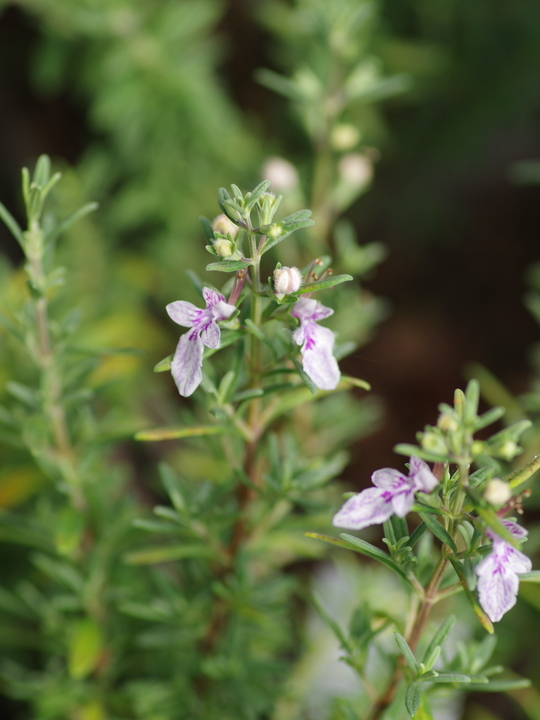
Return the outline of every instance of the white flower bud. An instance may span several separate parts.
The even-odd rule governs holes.
[[[503,505],[510,500],[512,493],[510,486],[505,482],[498,478],[494,478],[487,483],[484,493],[484,499],[490,504],[494,506],[499,507]]]
[[[330,141],[332,146],[335,150],[344,152],[353,149],[358,143],[360,139],[360,134],[358,130],[354,125],[347,123],[342,123],[335,125],[331,132]]]
[[[233,244],[230,240],[221,238],[217,238],[213,243],[213,247],[217,254],[222,258],[229,258],[233,253],[234,249]]]
[[[274,270],[273,276],[274,278],[274,287],[276,296],[281,299],[286,295],[297,291],[300,287],[302,283],[302,276],[300,270],[295,267],[282,267]]]
[[[212,223],[212,229],[214,232],[224,236],[230,235],[233,240],[238,233],[239,227],[228,218],[225,214],[221,214],[214,219]]]
[[[354,187],[360,188],[366,185],[371,181],[373,174],[373,169],[371,161],[364,155],[357,153],[351,153],[342,157],[339,163],[339,172],[342,179]]]
[[[293,165],[283,158],[277,157],[271,157],[265,163],[262,170],[262,174],[263,178],[270,180],[272,189],[279,193],[292,190],[298,186],[299,179],[297,171]]]

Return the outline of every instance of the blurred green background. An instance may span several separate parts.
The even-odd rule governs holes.
[[[107,403],[122,408],[116,433],[125,440],[120,449],[141,476],[161,451],[137,448],[126,439],[139,426],[167,423],[180,403],[169,378],[151,375],[152,364],[171,351],[177,335],[163,313],[164,304],[192,292],[184,280],[187,267],[201,273],[206,262],[198,215],[216,215],[215,191],[221,185],[253,186],[262,176],[265,161],[278,154],[297,167],[303,192],[309,199],[314,172],[314,149],[295,103],[271,91],[259,71],[262,67],[289,76],[305,65],[325,74],[324,28],[317,27],[317,2],[166,0],[20,0],[0,3],[0,198],[17,216],[20,167],[47,152],[66,176],[56,201],[63,215],[87,200],[98,200],[101,210],[71,230],[59,253],[73,275],[68,291],[84,315],[88,344],[138,347],[146,353],[139,357],[112,357],[100,366],[95,382],[106,383]],[[379,431],[360,443],[347,478],[361,487],[375,467],[395,464],[391,449],[397,441],[414,441],[414,431],[435,419],[437,402],[449,399],[472,361],[482,363],[516,395],[532,389],[538,326],[523,302],[528,287],[538,285],[538,233],[540,133],[540,4],[533,0],[384,0],[376,5],[367,50],[388,76],[407,76],[407,89],[351,112],[346,121],[362,130],[362,144],[375,164],[373,186],[347,211],[361,243],[382,242],[389,257],[367,281],[367,290],[386,301],[366,325],[374,340],[345,361],[344,370],[369,379],[385,410]],[[501,631],[502,641],[518,667],[538,635],[538,598],[534,593],[523,615],[512,614]],[[14,302],[22,294],[18,249],[4,227],[0,227],[2,303]],[[471,719],[522,718],[524,711],[497,697],[475,711],[477,698],[470,699]],[[0,385],[5,383],[11,360],[8,345],[1,349]],[[0,500],[8,506],[25,498],[6,486]],[[356,4],[344,0],[334,6],[345,20]],[[376,318],[386,313],[388,318],[371,333]],[[527,662],[523,674],[540,671]],[[540,717],[532,703],[529,718]]]

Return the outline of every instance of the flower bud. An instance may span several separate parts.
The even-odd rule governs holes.
[[[457,431],[459,427],[458,422],[450,415],[446,413],[441,413],[438,419],[437,424],[438,428],[443,432],[448,433],[452,433]]]
[[[212,230],[220,235],[225,236],[229,235],[233,240],[239,232],[239,227],[228,218],[225,214],[221,214],[214,219],[212,225]]]
[[[283,267],[281,268],[276,268],[273,273],[275,294],[280,300],[286,295],[297,291],[300,287],[302,283],[302,276],[300,270],[295,267]]]
[[[278,157],[271,157],[264,164],[262,172],[263,177],[271,181],[272,188],[278,193],[293,190],[298,184],[298,173],[294,166],[285,159]]]
[[[268,230],[266,234],[269,238],[274,239],[278,239],[281,235],[283,230],[283,226],[279,223],[274,223]]]
[[[513,440],[507,440],[500,448],[498,454],[501,457],[506,460],[510,460],[519,454],[520,450],[519,446]]]
[[[234,250],[233,244],[230,240],[222,238],[218,238],[213,242],[213,247],[219,257],[224,258],[229,258],[233,254]]]
[[[335,125],[331,132],[330,141],[332,146],[335,150],[344,152],[353,149],[358,143],[360,139],[360,134],[357,128],[353,125],[349,123],[340,123]]]
[[[445,455],[447,451],[446,445],[443,440],[438,434],[434,432],[429,431],[422,434],[421,443],[423,449],[429,452],[432,452],[438,455]]]
[[[497,507],[502,506],[510,500],[512,493],[510,486],[500,478],[493,478],[486,485],[484,493],[484,499],[490,504]]]
[[[361,188],[368,184],[371,180],[373,175],[373,169],[371,161],[366,156],[359,153],[351,153],[342,157],[339,163],[339,173],[342,179],[355,188]]]

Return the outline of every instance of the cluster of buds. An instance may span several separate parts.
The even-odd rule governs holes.
[[[214,235],[212,246],[218,256],[224,259],[233,260],[240,259],[241,255],[239,250],[237,249],[235,241],[239,231],[239,227],[228,218],[224,213],[215,218],[212,224],[212,228]]]

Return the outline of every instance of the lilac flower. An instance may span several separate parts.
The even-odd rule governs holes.
[[[186,301],[177,301],[167,305],[166,309],[172,320],[182,326],[192,329],[180,337],[171,366],[171,372],[181,395],[187,397],[191,395],[203,379],[201,369],[204,349],[204,345],[215,350],[220,344],[220,329],[217,323],[228,319],[235,310],[234,306],[226,303],[224,295],[205,287],[202,292],[207,308],[201,309]]]
[[[499,536],[487,529],[486,534],[493,540],[492,551],[475,567],[478,578],[477,586],[480,604],[493,622],[499,621],[505,613],[515,605],[517,597],[519,582],[518,573],[531,572],[532,564],[530,559]],[[519,540],[526,539],[527,531],[511,520],[502,520],[505,526],[515,538]]]
[[[333,314],[333,310],[324,306],[314,299],[302,297],[294,304],[291,314],[300,320],[300,327],[294,331],[293,338],[297,344],[302,346],[303,369],[318,389],[333,390],[339,382],[340,374],[338,364],[332,353],[334,342],[334,335],[328,328],[320,327],[317,322]]]
[[[410,475],[406,476],[397,470],[388,468],[384,468],[374,472],[371,479],[375,487],[366,489],[348,499],[345,504],[335,516],[333,522],[334,526],[350,529],[359,530],[371,525],[382,523],[389,519],[393,513],[402,518],[409,512],[414,502],[414,496],[417,491],[429,493],[438,485],[438,481],[425,462],[416,457],[410,457]]]

